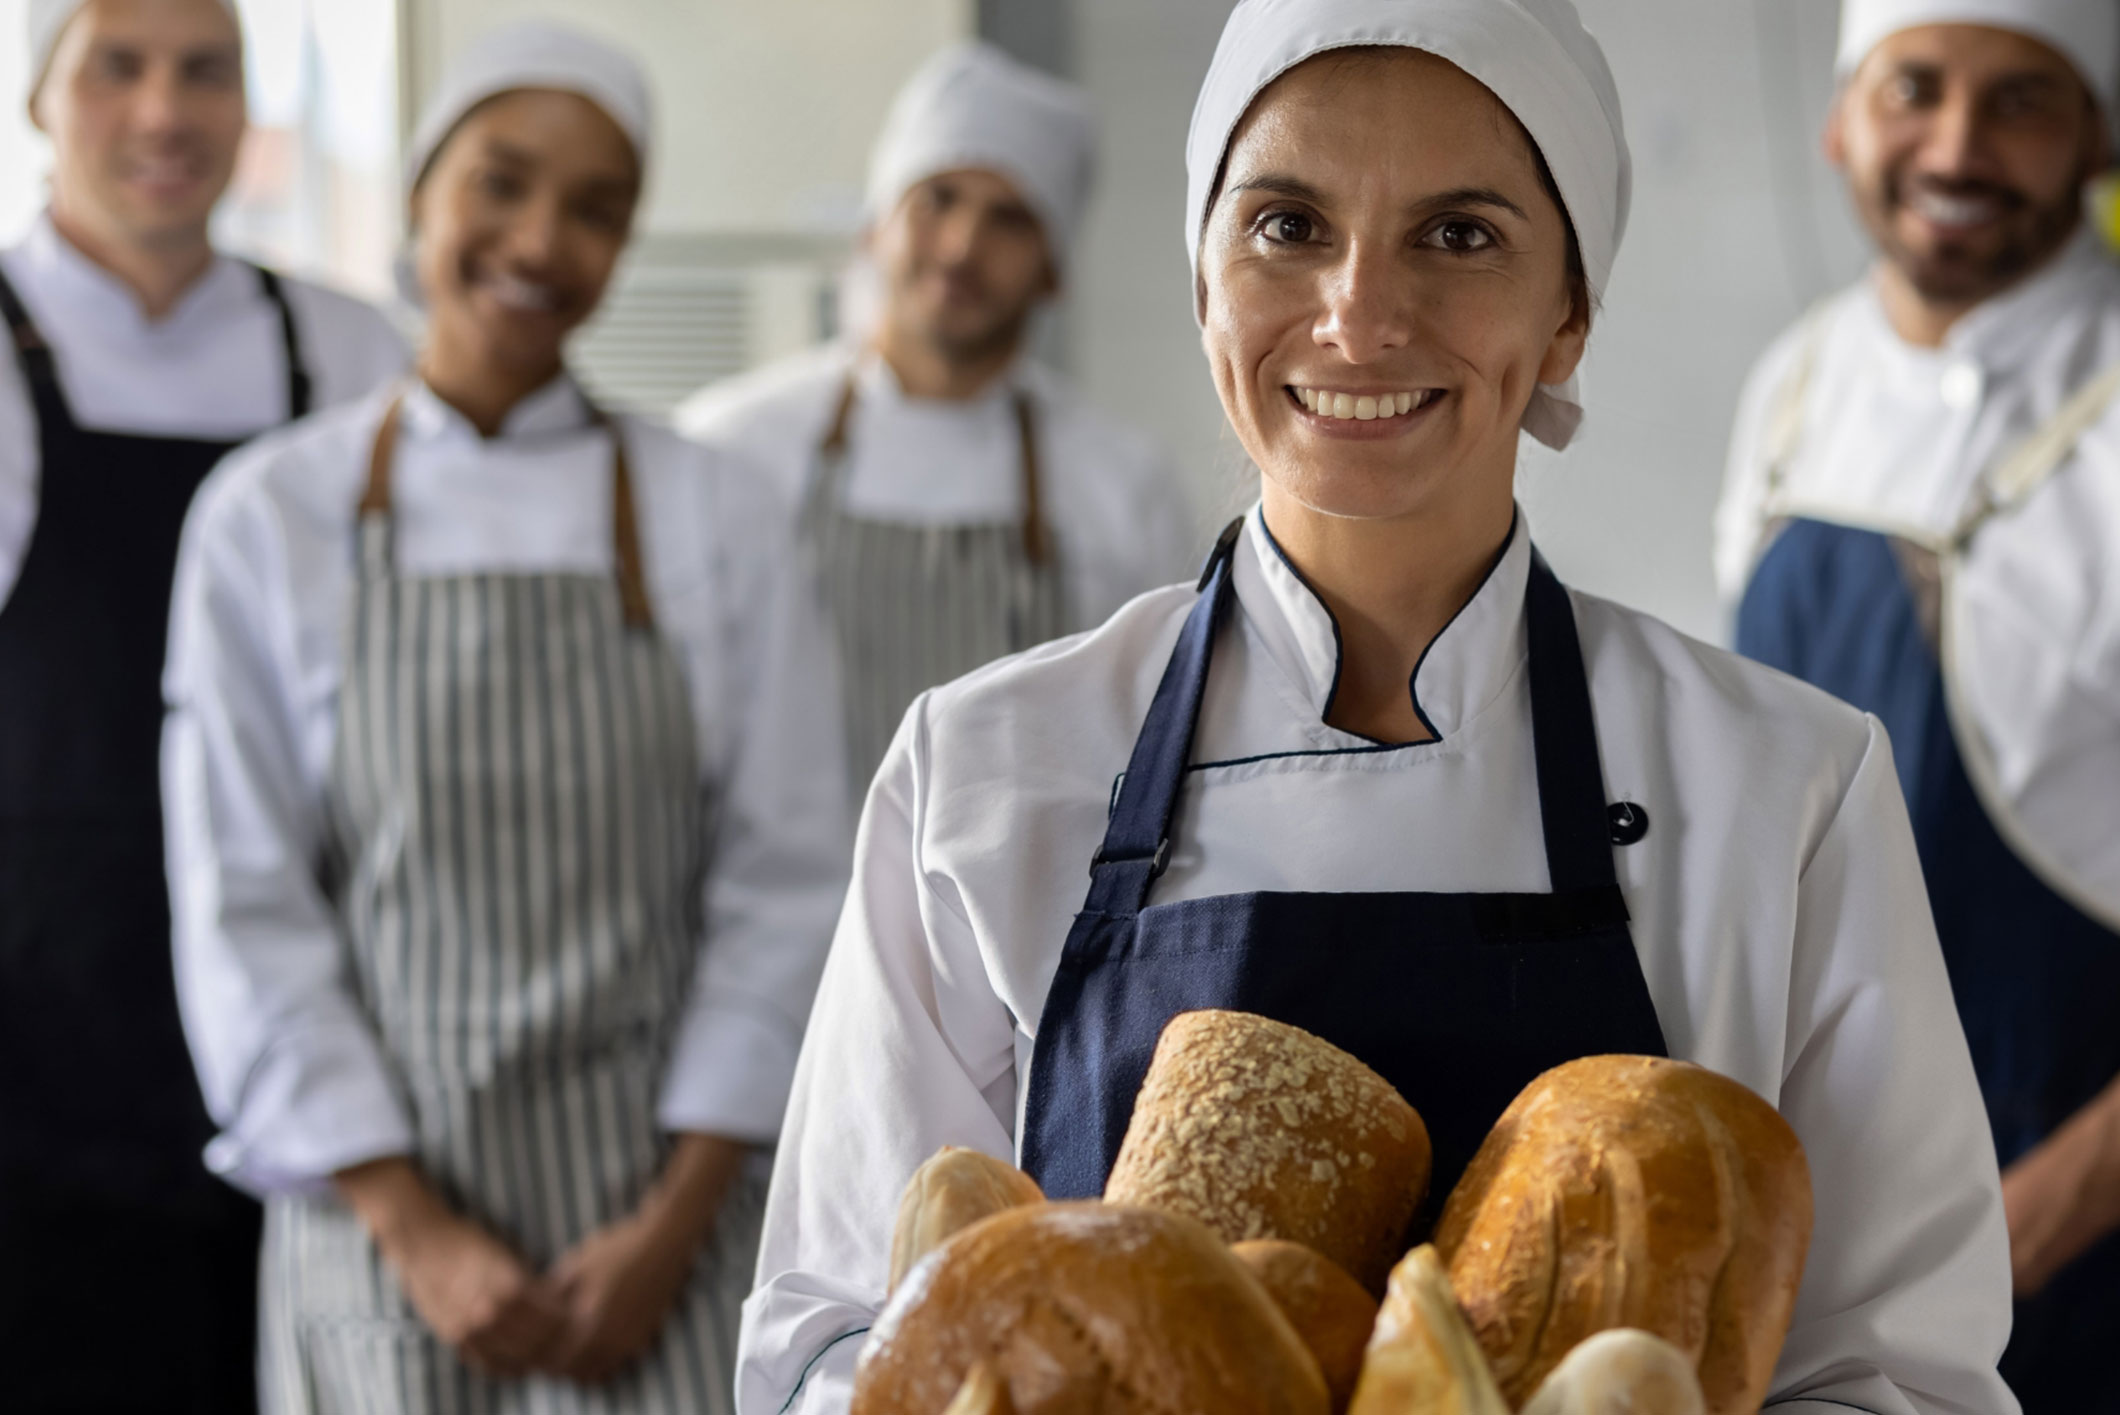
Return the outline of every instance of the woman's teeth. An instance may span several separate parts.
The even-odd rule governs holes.
[[[1322,417],[1365,421],[1404,415],[1430,404],[1440,395],[1440,390],[1430,389],[1373,395],[1353,395],[1314,388],[1293,387],[1292,391],[1305,408]]]
[[[504,274],[492,274],[484,283],[498,302],[510,308],[531,313],[549,313],[557,309],[559,302],[556,292],[549,286],[526,281]]]

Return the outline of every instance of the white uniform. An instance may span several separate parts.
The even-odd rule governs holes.
[[[1741,401],[1716,528],[1715,564],[1719,588],[1734,606],[1779,522],[1790,515],[1884,531],[1924,545],[1946,539],[1980,501],[1983,484],[2008,454],[2054,422],[2072,397],[2120,364],[2120,272],[2087,230],[2045,269],[1956,322],[1938,349],[1910,346],[1893,331],[1868,280],[1835,296],[1772,345],[1755,367]],[[1956,562],[1946,624],[1944,662],[1961,746],[1990,815],[2041,879],[2107,928],[2120,928],[2120,491],[2120,401],[2109,390],[2065,457],[2024,501],[1985,521]],[[1808,358],[1803,394],[1788,426],[1778,426],[1792,382]]]
[[[257,1192],[318,1187],[337,1168],[411,1150],[412,1129],[397,1081],[344,971],[342,924],[318,877],[354,565],[354,525],[382,400],[376,397],[262,439],[228,461],[200,492],[179,566],[167,683],[171,707],[164,757],[180,994],[209,1104],[222,1129],[209,1160],[223,1174]],[[718,456],[630,418],[619,420],[629,449],[648,588],[659,633],[677,650],[691,702],[714,848],[703,895],[705,949],[657,1108],[664,1127],[768,1142],[777,1131],[812,991],[845,882],[848,819],[834,773],[816,760],[836,761],[835,687],[820,630],[785,544],[787,514],[769,490]],[[606,576],[613,565],[609,434],[591,425],[572,382],[561,380],[521,403],[490,442],[422,386],[407,394],[394,476],[397,570],[407,577],[560,571]]]
[[[978,398],[955,404],[908,398],[882,360],[839,344],[821,347],[695,394],[675,415],[680,431],[700,440],[734,449],[771,474],[784,497],[799,505],[819,467],[819,451],[850,372],[857,375],[857,394],[847,432],[846,510],[876,520],[928,526],[1017,521],[1023,514],[1020,438],[1011,403],[1019,388],[1031,397],[1042,477],[1043,514],[1057,542],[1073,621],[1085,627],[1099,623],[1129,598],[1188,575],[1205,549],[1194,529],[1174,463],[1142,436],[1091,408],[1054,372],[1027,359]]]
[[[1991,1142],[1937,946],[1888,746],[1877,723],[1798,683],[1687,639],[1654,620],[1580,594],[1574,597],[1608,793],[1647,811],[1647,836],[1614,852],[1639,962],[1670,1052],[1737,1078],[1780,1108],[1806,1146],[1816,1202],[1815,1239],[1770,1404],[1785,1411],[2014,1412],[1994,1365],[2010,1328],[2006,1240]],[[921,697],[907,718],[873,789],[857,844],[855,875],[799,1070],[771,1198],[756,1290],[747,1304],[737,1404],[748,1415],[795,1411],[845,1410],[856,1348],[883,1301],[890,1229],[901,1187],[919,1162],[947,1143],[1007,1158],[1017,1153],[1034,1034],[1115,788],[1194,594],[1186,585],[1140,598],[1095,632],[1036,649]],[[1234,553],[1236,612],[1221,634],[1168,862],[1153,903],[1249,891],[1534,891],[1549,888],[1530,735],[1525,612],[1530,540],[1522,525],[1492,576],[1424,657],[1413,690],[1439,741],[1384,750],[1324,722],[1339,663],[1332,616],[1278,555],[1256,511]]]
[[[0,255],[0,266],[54,352],[59,380],[81,425],[100,430],[208,438],[232,437],[283,422],[287,415],[284,343],[277,309],[262,291],[255,272],[239,261],[220,256],[163,320],[148,322],[132,290],[61,237],[47,217],[39,217],[20,244]],[[282,276],[318,409],[363,396],[404,367],[406,345],[374,307],[315,285]],[[14,583],[35,524],[39,481],[36,422],[16,360],[0,358],[0,604]]]

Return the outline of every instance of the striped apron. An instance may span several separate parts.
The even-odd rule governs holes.
[[[863,797],[912,700],[927,689],[1071,631],[1060,564],[1041,510],[1039,465],[1031,400],[1019,391],[1014,404],[1019,433],[1023,512],[1021,521],[926,525],[869,519],[846,511],[847,433],[857,391],[850,375],[819,449],[801,518],[803,538],[835,629],[840,655],[851,782],[857,802]]]
[[[389,476],[399,410],[393,404],[378,431],[359,523],[359,554],[330,793],[329,883],[350,943],[351,980],[392,1064],[416,1131],[416,1161],[452,1205],[542,1270],[588,1233],[628,1215],[658,1173],[669,1149],[654,1112],[702,932],[701,890],[707,828],[688,693],[677,660],[652,629],[622,441],[613,429],[617,575],[493,574],[402,580],[393,573]],[[588,1389],[541,1377],[497,1383],[473,1372],[426,1329],[359,1221],[331,1194],[278,1197],[268,1208],[263,1278],[264,1408],[293,1415],[351,1412],[726,1412],[740,1304],[750,1285],[764,1193],[755,1174],[736,1185],[678,1306],[648,1354],[606,1385]]]

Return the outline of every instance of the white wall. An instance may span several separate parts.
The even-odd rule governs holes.
[[[1816,155],[1815,133],[1829,96],[1834,0],[1578,0],[1587,22],[1606,44],[1622,92],[1638,168],[1633,218],[1586,369],[1591,418],[1577,446],[1559,460],[1532,449],[1520,483],[1542,549],[1570,582],[1651,610],[1695,634],[1717,638],[1722,626],[1709,575],[1708,529],[1730,419],[1744,371],[1765,342],[1814,298],[1859,272],[1862,253],[1831,173]],[[1207,521],[1250,498],[1248,465],[1221,418],[1192,325],[1182,231],[1184,129],[1230,0],[1076,0],[1075,48],[1082,78],[1096,92],[1105,124],[1103,179],[1076,273],[1071,328],[1077,375],[1099,402],[1151,429],[1179,453]]]
[[[561,18],[619,41],[645,60],[655,86],[659,140],[646,227],[655,232],[845,231],[855,222],[869,143],[898,84],[933,50],[972,31],[973,0],[405,0],[413,61],[411,92],[425,96],[443,64],[468,38],[502,19],[531,14]]]

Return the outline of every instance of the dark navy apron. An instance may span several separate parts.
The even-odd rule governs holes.
[[[59,386],[51,352],[3,276],[0,305],[38,422],[39,511],[19,576],[0,608],[0,1329],[2,1406],[18,1410],[239,1412],[254,1407],[259,1208],[205,1170],[200,1154],[213,1133],[179,1023],[173,981],[158,769],[166,631],[178,537],[197,486],[235,441],[131,435],[82,429]],[[305,413],[311,393],[280,282],[261,269],[261,286],[279,310],[287,357],[289,416]]]
[[[1809,681],[1880,718],[1890,735],[1945,959],[2001,1161],[2005,1167],[2039,1143],[2120,1074],[2120,938],[2044,884],[2007,844],[1976,794],[1948,717],[1942,666],[1917,593],[1923,552],[1881,532],[1809,519],[1789,520],[1764,554],[1740,602],[1735,643],[1740,653]],[[2037,1297],[2020,1303],[2002,1371],[2030,1415],[2120,1411],[2111,1351],[2120,1334],[2120,1238],[2109,1238],[2069,1266]]]
[[[1434,1177],[1416,1229],[1423,1232],[1494,1122],[1525,1085],[1548,1068],[1588,1054],[1666,1054],[1665,1040],[1633,946],[1611,850],[1640,838],[1648,819],[1638,805],[1606,803],[1591,704],[1569,595],[1534,550],[1526,604],[1533,736],[1542,824],[1552,886],[1551,893],[1246,893],[1151,905],[1148,898],[1169,857],[1171,823],[1186,773],[1214,644],[1234,600],[1229,561],[1241,521],[1220,539],[1134,748],[1039,1024],[1030,1072],[1022,1150],[1024,1166],[1054,1198],[1101,1194],[1161,1030],[1175,1014],[1204,1007],[1253,1011],[1305,1028],[1353,1054],[1393,1083],[1424,1118],[1434,1149]]]

